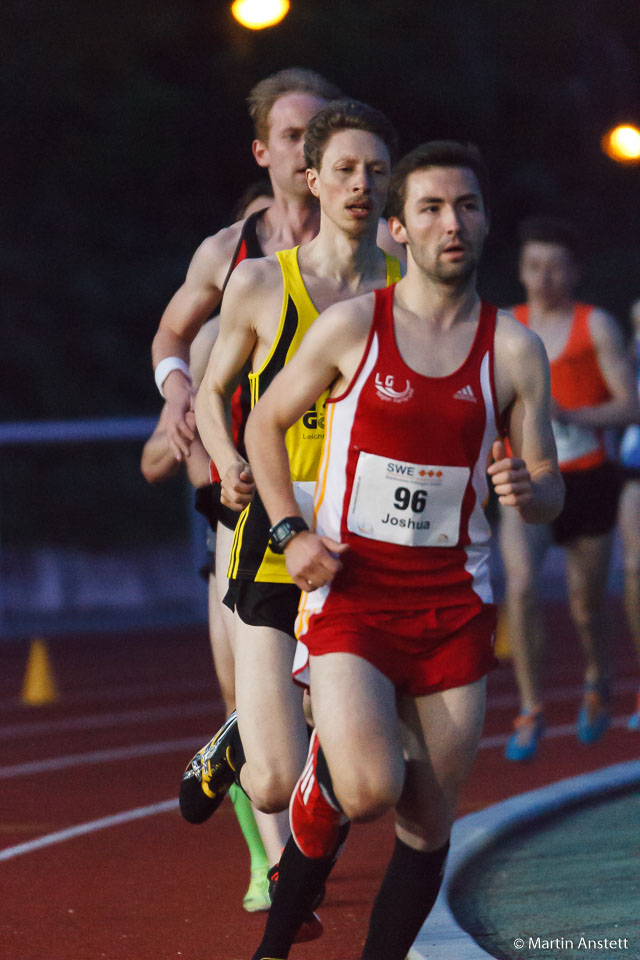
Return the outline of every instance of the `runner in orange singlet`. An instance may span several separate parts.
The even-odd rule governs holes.
[[[543,647],[543,633],[535,583],[548,547],[554,542],[565,549],[569,601],[572,617],[586,656],[585,691],[578,717],[578,738],[585,744],[595,743],[609,727],[610,665],[608,645],[603,620],[603,606],[618,496],[618,475],[615,465],[607,460],[602,430],[623,425],[637,417],[638,404],[632,367],[617,321],[601,309],[574,301],[573,292],[578,280],[578,243],[572,227],[564,222],[540,218],[521,224],[520,279],[527,292],[527,303],[514,308],[516,317],[542,338],[550,361],[554,432],[566,491],[565,508],[551,526],[524,526],[515,513],[502,510],[500,539],[506,578],[506,601],[511,649],[521,698],[521,711],[505,752],[508,759],[519,762],[533,758],[545,727],[539,688],[539,668]]]

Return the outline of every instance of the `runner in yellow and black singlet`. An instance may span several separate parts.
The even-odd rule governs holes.
[[[298,248],[276,253],[283,275],[284,293],[279,328],[271,349],[260,369],[249,375],[251,390],[251,407],[255,405],[275,376],[295,354],[302,339],[318,315],[301,277],[298,262]],[[241,515],[235,531],[228,574],[230,580],[244,580],[292,584],[282,554],[274,553],[269,544],[269,521],[260,498],[257,493]],[[308,524],[311,525],[313,510],[313,493],[324,439],[325,393],[303,417],[287,431],[286,437],[291,473],[298,502]],[[385,254],[387,269],[387,286],[400,279],[400,266],[395,258]],[[238,595],[230,583],[230,595]]]
[[[304,144],[306,183],[320,204],[320,231],[314,239],[291,250],[238,264],[231,277],[222,303],[220,333],[195,404],[199,435],[221,474],[222,502],[241,514],[231,554],[231,580],[225,603],[234,607],[237,720],[244,751],[236,756],[234,773],[230,773],[226,751],[227,736],[235,737],[232,722],[191,760],[181,786],[181,809],[202,819],[217,809],[233,775],[260,809],[284,810],[306,757],[308,741],[300,688],[290,682],[299,591],[269,543],[270,531],[261,502],[254,500],[255,488],[251,467],[234,446],[228,416],[232,397],[247,359],[251,359],[251,386],[253,403],[294,355],[319,313],[332,304],[384,286],[400,277],[399,263],[386,255],[379,230],[396,138],[389,121],[377,110],[352,100],[338,100],[322,109],[307,125]],[[308,503],[319,465],[324,431],[322,399],[312,410],[303,411],[286,438],[292,466],[285,479],[307,485]],[[209,759],[222,747],[225,763],[209,765]]]

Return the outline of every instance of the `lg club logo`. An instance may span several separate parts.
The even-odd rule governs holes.
[[[405,380],[405,386],[401,389],[396,389],[394,376],[390,374],[382,378],[380,374],[376,372],[375,381],[375,386],[378,396],[383,399],[398,402],[405,402],[409,400],[414,392],[408,379]]]

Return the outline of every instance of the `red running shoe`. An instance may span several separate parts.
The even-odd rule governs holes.
[[[318,782],[316,774],[318,750],[320,746],[315,729],[311,736],[307,762],[293,792],[290,803],[290,824],[293,838],[300,851],[309,858],[318,859],[329,857],[334,853],[338,839],[339,827],[348,820],[328,798],[322,787]]]
[[[316,913],[312,912],[301,924],[292,943],[297,943],[310,942],[321,937],[323,933],[323,925],[320,919]]]

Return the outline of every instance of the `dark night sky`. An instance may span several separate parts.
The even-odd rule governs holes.
[[[12,371],[2,386],[4,418],[19,419],[156,412],[158,400],[151,376],[149,345],[163,307],[177,286],[200,239],[226,223],[239,192],[255,175],[244,98],[256,80],[284,66],[305,65],[326,74],[348,93],[382,108],[397,123],[403,151],[429,138],[454,137],[477,141],[487,158],[493,177],[494,223],[481,274],[482,293],[503,304],[519,296],[514,267],[513,229],[522,216],[539,212],[567,214],[577,221],[587,241],[587,266],[582,294],[623,315],[640,288],[640,168],[620,168],[599,151],[599,137],[618,119],[640,120],[640,14],[632,0],[468,0],[384,2],[377,0],[292,0],[292,11],[280,26],[255,34],[234,24],[223,0],[57,0],[6,0],[2,13],[2,94],[7,129],[6,174],[0,187],[5,212],[1,234],[4,326],[11,332]]]

